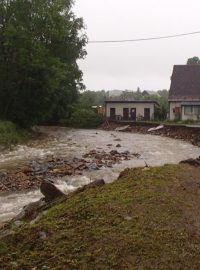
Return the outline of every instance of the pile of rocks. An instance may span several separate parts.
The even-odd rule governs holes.
[[[93,159],[93,162],[100,168],[104,166],[105,167],[112,167],[114,164],[119,163],[124,160],[129,160],[134,157],[138,158],[141,156],[137,153],[135,153],[131,154],[129,151],[119,152],[115,150],[113,150],[107,153],[104,151],[91,150],[90,152],[84,155],[84,158],[88,158]]]
[[[131,154],[130,152],[126,151],[120,153],[117,151],[113,150],[107,153],[104,151],[91,150],[91,151],[83,156],[85,158],[79,158],[67,159],[59,157],[49,156],[44,160],[30,161],[24,166],[13,171],[5,172],[0,173],[0,191],[16,191],[29,190],[39,188],[41,182],[45,179],[54,179],[58,177],[81,175],[83,171],[88,170],[97,170],[103,167],[112,167],[114,164],[119,163],[124,160],[129,160],[134,157],[138,158],[140,154]]]

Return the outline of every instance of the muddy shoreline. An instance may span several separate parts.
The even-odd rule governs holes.
[[[200,127],[194,127],[174,125],[164,125],[164,128],[157,130],[149,132],[148,131],[151,127],[156,127],[156,125],[151,123],[137,123],[127,122],[123,123],[109,122],[105,122],[98,128],[103,130],[112,131],[119,127],[120,127],[128,125],[131,127],[125,132],[130,132],[134,133],[145,134],[161,136],[185,141],[190,143],[193,145],[200,147]]]
[[[39,188],[43,180],[49,180],[54,181],[54,179],[69,176],[83,175],[83,172],[88,171],[96,171],[101,169],[102,167],[107,168],[112,168],[112,166],[116,164],[120,164],[124,160],[129,160],[134,157],[135,158],[139,158],[140,155],[137,153],[130,153],[129,151],[125,151],[121,152],[116,150],[112,150],[108,152],[104,151],[99,151],[94,149],[84,154],[82,158],[76,158],[70,159],[59,157],[53,156],[49,156],[44,159],[28,161],[24,166],[4,172],[0,172],[0,193],[7,192],[14,192],[27,191],[34,190]]]
[[[21,166],[14,167],[10,169],[0,172],[0,194],[13,192],[30,191],[38,190],[41,184],[44,179],[51,179],[52,181],[57,178],[61,179],[66,176],[79,176],[84,174],[84,172],[98,170],[102,168],[112,168],[112,166],[120,163],[125,160],[129,160],[133,158],[137,159],[140,155],[136,152],[130,153],[127,149],[121,150],[121,143],[123,146],[123,141],[116,139],[112,133],[109,135],[113,135],[112,144],[107,144],[106,146],[111,149],[105,151],[101,148],[97,148],[86,152],[79,157],[74,156],[70,158],[52,155],[41,158],[28,159],[26,163]],[[132,123],[120,123],[110,122],[108,123],[104,123],[99,129],[107,131],[113,131],[118,127],[126,125],[131,125],[126,132],[140,134],[156,135],[185,141],[199,147],[200,145],[200,128],[191,128],[180,126],[166,126],[162,129],[150,132],[147,130],[152,127],[152,124],[140,124],[136,125]],[[98,129],[93,136],[98,136]],[[44,134],[40,137],[44,140]],[[117,150],[110,150],[114,148]],[[52,139],[52,136],[48,137]]]

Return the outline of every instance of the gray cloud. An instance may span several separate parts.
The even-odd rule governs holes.
[[[103,89],[136,89],[138,85],[143,89],[160,89],[169,88],[172,69],[174,64],[185,64],[186,59],[195,55],[200,56],[200,34],[194,36],[180,37],[175,39],[121,44],[87,44],[88,57],[83,61],[79,61],[79,64],[84,73],[84,81],[88,89],[92,89],[96,90]],[[83,17],[87,27],[86,31],[90,40],[101,40],[130,39],[189,32],[200,30],[199,14],[200,6],[199,0],[170,0],[166,1],[162,0],[83,0],[77,0],[74,9],[77,16]]]

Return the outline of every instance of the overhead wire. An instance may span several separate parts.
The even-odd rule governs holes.
[[[132,42],[149,41],[156,40],[167,39],[180,37],[192,35],[200,34],[200,31],[195,31],[197,32],[193,32],[178,34],[164,36],[160,36],[144,38],[129,39],[113,40],[92,40],[90,41],[89,39],[88,43],[92,44],[97,43],[119,43]]]

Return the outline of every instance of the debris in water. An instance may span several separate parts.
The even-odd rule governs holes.
[[[164,128],[164,125],[159,125],[159,126],[152,128],[148,129],[148,132],[159,130]]]

